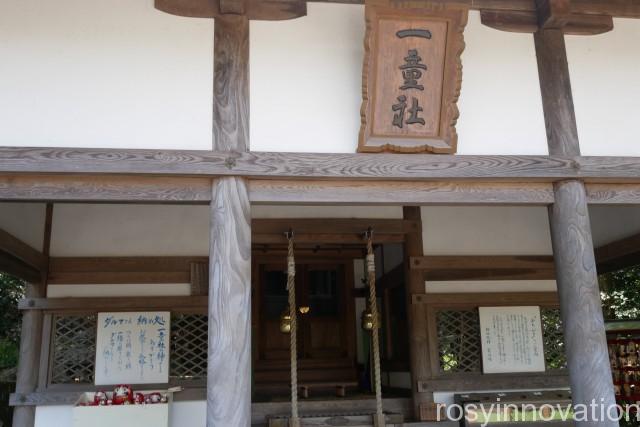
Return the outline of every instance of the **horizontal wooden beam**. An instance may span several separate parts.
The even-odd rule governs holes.
[[[444,293],[414,294],[412,297],[412,304],[425,304],[433,306],[449,307],[474,305],[475,306],[497,306],[520,305],[526,303],[530,305],[551,306],[558,306],[558,295],[554,292],[519,292],[497,293],[472,293]]]
[[[640,264],[640,233],[635,235],[595,248],[595,254],[598,265],[597,268],[599,274],[615,271],[623,268]]]
[[[567,374],[543,373],[536,374],[492,374],[488,375],[476,374],[466,374],[451,376],[444,375],[440,377],[431,378],[425,381],[418,381],[418,388],[420,393],[431,393],[435,391],[439,391],[444,392],[449,391],[460,392],[478,390],[504,390],[550,388],[569,388],[569,379]]]
[[[485,11],[484,9],[481,13],[481,22],[487,26],[502,31],[521,33],[533,33],[539,30],[539,26],[538,17],[535,12],[531,12],[511,11],[507,12],[497,11]],[[566,22],[563,27],[564,34],[569,35],[596,35],[605,33],[613,30],[614,26],[613,20],[611,16],[603,15],[581,15],[571,14],[566,18]]]
[[[516,255],[512,256],[431,256],[413,257],[409,260],[411,269],[426,270],[445,270],[458,269],[462,270],[487,269],[541,269],[554,270],[554,265],[553,256],[548,256],[544,255],[538,256],[521,256]]]
[[[50,258],[48,284],[126,284],[139,283],[143,284],[164,283],[191,283],[191,262],[208,262],[208,257],[76,257],[67,257],[63,258]]]
[[[553,256],[423,256],[421,257],[411,257],[410,262],[411,270],[422,270],[425,280],[435,281],[486,280],[555,280],[555,274]]]
[[[0,174],[102,174],[206,177],[227,176],[240,176],[257,179],[291,179],[419,181],[459,180],[493,182],[535,181],[540,182],[552,182],[569,179],[581,179],[591,182],[640,182],[640,157],[577,157],[573,158],[548,156],[490,156],[407,154],[333,154],[252,152],[240,153],[200,151],[113,150],[48,148],[11,148],[0,148]]]
[[[207,296],[173,296],[159,297],[135,297],[83,298],[29,298],[23,299],[18,303],[18,308],[22,310],[34,310],[63,311],[67,310],[78,311],[111,310],[122,310],[126,311],[142,309],[147,310],[178,310],[201,309],[206,310],[208,298]]]
[[[21,279],[31,283],[40,283],[42,280],[42,272],[28,265],[14,257],[4,252],[0,251],[0,271]]]
[[[365,181],[273,180],[250,180],[250,201],[255,204],[301,204],[368,205],[387,205],[462,204],[468,205],[481,204],[516,204],[547,205],[553,203],[553,192],[551,183],[490,183],[458,181],[454,182],[410,181]]]
[[[362,233],[351,233],[337,234],[328,229],[326,233],[299,233],[295,235],[295,242],[298,244],[348,244],[355,245],[359,244],[364,245],[366,242]],[[284,234],[258,234],[256,233],[252,235],[252,244],[286,244],[287,240]],[[404,236],[400,234],[374,233],[373,241],[375,244],[390,243],[400,243],[404,241]],[[327,224],[328,228],[331,225]]]
[[[45,271],[47,266],[47,257],[40,252],[11,234],[0,228],[0,251],[13,257],[38,271]]]
[[[258,234],[265,234],[284,235],[287,231],[292,230],[297,234],[314,233],[339,234],[359,234],[363,235],[370,227],[374,230],[374,234],[403,234],[417,230],[420,226],[419,221],[406,221],[402,219],[377,219],[325,218],[301,218],[265,219],[261,218],[252,220],[252,232]]]
[[[637,0],[575,0],[571,2],[571,13],[576,14],[599,15],[609,15],[614,17],[627,18],[640,18],[640,5]],[[536,4],[535,0],[430,0],[430,3],[441,4],[445,4],[453,6],[463,6],[473,10],[517,11],[530,12],[536,12]],[[314,0],[315,2],[330,3],[355,4],[363,4],[365,0]]]

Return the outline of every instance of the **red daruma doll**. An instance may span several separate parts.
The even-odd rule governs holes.
[[[124,405],[133,403],[133,391],[130,385],[119,385],[115,387],[112,400],[113,400],[113,405]]]

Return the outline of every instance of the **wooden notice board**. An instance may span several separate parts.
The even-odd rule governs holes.
[[[363,90],[362,121],[359,144],[359,152],[378,152],[383,151],[451,153],[456,152],[457,136],[455,127],[458,117],[457,100],[459,96],[462,75],[461,54],[464,48],[463,32],[467,19],[467,10],[440,5],[425,4],[419,8],[388,7],[373,0],[366,4],[366,19],[365,58],[363,72]]]
[[[540,308],[535,306],[480,307],[479,312],[481,331],[483,363],[483,373],[490,373],[545,372],[545,365]]]

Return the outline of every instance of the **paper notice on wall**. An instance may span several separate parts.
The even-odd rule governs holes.
[[[481,330],[483,361],[483,373],[494,373],[539,372],[545,371],[545,365],[540,312],[540,307],[479,307],[479,313]]]
[[[133,384],[157,384],[168,383],[170,326],[170,312],[121,312],[119,313],[99,313],[97,327],[95,385]]]

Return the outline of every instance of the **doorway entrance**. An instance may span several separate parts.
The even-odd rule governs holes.
[[[312,259],[301,258],[296,265],[296,302],[298,326],[298,378],[301,385],[310,384],[355,383],[357,379],[354,301],[353,294],[353,259],[338,260],[316,256]],[[257,394],[287,395],[290,385],[290,335],[280,331],[280,317],[288,306],[286,263],[257,259],[254,265],[254,322],[257,331],[257,349],[254,353],[254,388]]]

